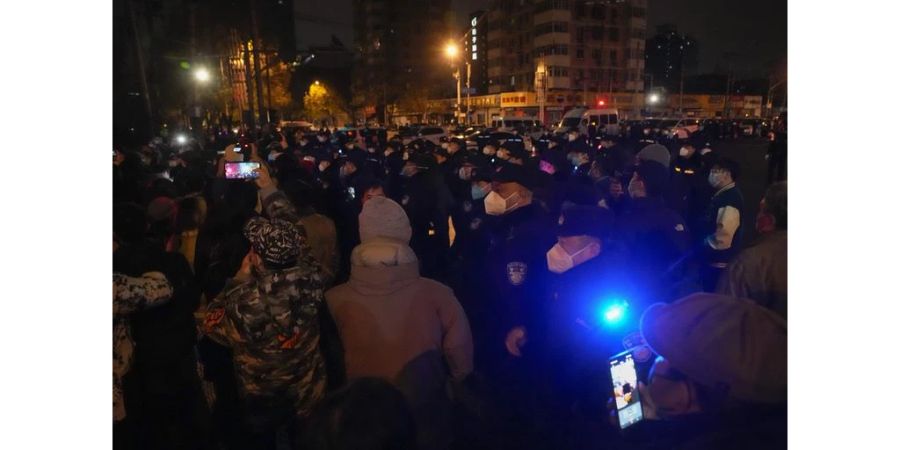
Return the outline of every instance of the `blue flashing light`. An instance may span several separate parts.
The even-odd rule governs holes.
[[[628,307],[628,303],[625,301],[614,301],[604,305],[600,311],[603,322],[607,325],[616,325],[620,323],[625,319]]]

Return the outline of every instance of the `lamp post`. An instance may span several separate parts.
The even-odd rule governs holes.
[[[456,43],[450,41],[445,48],[445,54],[451,61],[455,63],[455,69],[453,75],[456,81],[456,88],[457,94],[455,114],[459,126],[459,121],[461,109],[461,80],[460,67],[456,59],[459,54],[459,49]]]

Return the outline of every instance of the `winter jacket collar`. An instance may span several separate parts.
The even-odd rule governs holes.
[[[397,240],[379,237],[371,240],[354,248],[351,257],[351,274],[349,284],[352,289],[363,295],[387,295],[402,289],[420,278],[419,273],[418,261],[415,254],[409,246]]]

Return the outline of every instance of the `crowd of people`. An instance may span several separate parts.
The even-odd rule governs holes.
[[[741,165],[691,136],[663,143],[573,130],[565,134],[481,142],[476,149],[459,139],[428,140],[281,131],[267,126],[201,145],[177,145],[158,138],[139,148],[115,150],[113,174],[114,366],[114,441],[122,449],[215,449],[782,448],[786,447],[787,223],[786,128],[774,134],[770,155],[777,163],[755,220],[757,238],[744,246],[748,209],[740,189]],[[641,368],[637,391],[647,420],[623,433],[617,426],[607,359],[630,348]],[[252,179],[225,179],[225,164],[243,161],[261,163]]]

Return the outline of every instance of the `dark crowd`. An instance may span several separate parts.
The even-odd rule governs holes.
[[[114,286],[113,433],[115,449],[696,449],[787,448],[787,239],[786,118],[770,134],[770,181],[763,199],[742,197],[740,164],[717,153],[715,140],[700,133],[656,140],[637,131],[608,136],[599,131],[533,134],[512,132],[503,139],[436,139],[363,130],[217,129],[203,135],[168,133],[139,147],[115,149],[113,172],[113,282]],[[639,393],[644,420],[621,431],[618,423],[608,358],[632,349],[640,382],[623,390],[628,396]],[[749,202],[759,202],[755,239],[745,244],[744,228]],[[244,172],[231,168],[253,161]]]

